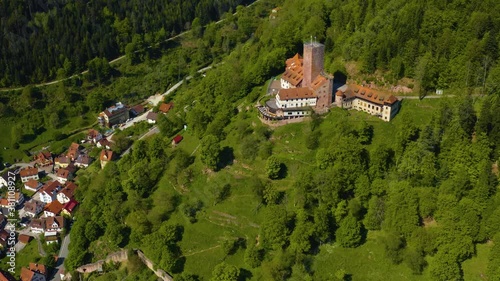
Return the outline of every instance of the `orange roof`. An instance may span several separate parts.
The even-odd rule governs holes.
[[[391,94],[387,94],[373,89],[356,85],[349,85],[345,91],[338,90],[336,93],[336,96],[341,96],[348,99],[355,97],[381,106],[386,105],[391,105],[398,101],[396,97]]]
[[[39,186],[39,182],[37,180],[31,179],[27,181],[24,185],[29,187],[33,189],[35,189]]]
[[[29,167],[20,171],[20,176],[22,177],[26,177],[33,176],[38,174],[38,169],[33,167]]]
[[[30,241],[32,237],[28,235],[22,234],[20,234],[18,238],[18,241],[24,244],[30,243],[28,242]],[[0,280],[1,281],[1,277]]]
[[[97,130],[93,129],[91,129],[88,131],[88,135],[90,138],[94,138],[96,137],[100,134]]]
[[[66,155],[67,157],[74,158],[76,157],[78,153],[79,145],[78,143],[72,143],[69,148],[68,151],[68,153]]]
[[[20,277],[21,281],[32,281],[32,279],[35,274],[35,273],[28,269],[23,267],[21,270],[21,272]]]
[[[298,54],[295,55],[295,56],[289,59],[287,59],[286,64],[287,65],[285,71],[282,75],[282,79],[286,80],[287,81],[295,87],[299,85],[303,78],[303,61],[302,57]]]
[[[69,175],[69,171],[66,169],[61,168],[61,169],[58,170],[56,174],[57,176],[58,177],[65,178],[67,179]]]
[[[61,216],[57,216],[55,217],[49,217],[45,219],[46,229],[48,229],[52,228],[53,224],[55,223],[61,228],[65,227],[64,226],[64,218]]]
[[[291,88],[289,89],[280,89],[278,94],[280,100],[286,100],[302,98],[315,98],[316,94],[309,88]]]
[[[29,269],[34,272],[37,272],[41,274],[46,275],[47,272],[46,269],[45,265],[41,264],[34,263],[30,263],[29,265]]]
[[[110,150],[102,150],[100,156],[100,160],[103,161],[108,161],[112,160],[113,156],[113,152]]]
[[[56,215],[57,215],[62,211],[63,207],[63,206],[60,202],[55,200],[45,206],[44,210],[48,212],[50,212]]]
[[[50,152],[46,150],[41,152],[37,155],[37,159],[42,160],[47,160],[52,158],[52,156]]]
[[[169,111],[173,108],[173,102],[168,102],[170,103],[162,103],[159,107],[159,111],[164,112],[162,113],[167,113]]]
[[[59,192],[61,192],[69,198],[72,198],[77,187],[77,185],[72,182],[67,182],[63,189]]]
[[[9,206],[9,202],[7,198],[1,198],[0,201],[0,206]]]
[[[330,80],[326,77],[322,75],[318,75],[315,79],[311,85],[311,86],[315,91],[323,85],[324,83],[329,81]]]
[[[50,181],[48,182],[42,187],[41,192],[45,192],[50,194],[56,189],[60,186],[61,186],[61,184],[60,182],[56,180],[57,181]]]

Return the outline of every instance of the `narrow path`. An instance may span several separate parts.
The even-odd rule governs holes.
[[[185,257],[186,257],[201,253],[215,249],[220,247],[220,245],[216,245],[218,246],[215,246],[202,250],[194,252],[184,255],[182,256]]]
[[[44,257],[46,256],[46,252],[44,251],[43,246],[40,240],[40,238],[37,238],[38,248],[38,249],[40,256]]]

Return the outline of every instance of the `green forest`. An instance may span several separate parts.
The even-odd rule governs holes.
[[[175,103],[174,109],[157,122],[161,133],[134,143],[131,152],[101,171],[98,163],[78,173],[77,201],[82,202],[71,230],[70,254],[64,262],[69,272],[84,264],[94,262],[119,249],[140,249],[159,267],[181,280],[500,280],[500,206],[498,161],[500,157],[500,75],[499,53],[500,5],[496,1],[354,0],[262,0],[245,9],[238,1],[205,1],[183,8],[180,4],[152,3],[146,12],[143,3],[74,2],[35,13],[36,4],[15,11],[2,1],[2,18],[15,18],[9,28],[19,28],[31,18],[50,27],[43,38],[28,37],[41,46],[14,58],[11,49],[2,47],[3,86],[32,83],[70,74],[89,68],[89,74],[47,88],[26,88],[1,94],[0,117],[12,133],[2,144],[27,150],[57,137],[63,142],[73,131],[93,124],[96,113],[115,101],[137,103],[192,73],[194,77],[167,99]],[[401,111],[390,124],[363,113],[335,108],[323,116],[314,115],[305,122],[278,127],[263,125],[253,105],[264,96],[270,79],[282,73],[286,58],[302,52],[302,43],[312,37],[326,45],[325,67],[328,72],[348,75],[352,81],[373,81],[385,87],[407,82],[417,96],[443,89],[452,95],[441,99],[403,100]],[[157,280],[137,259],[132,258],[124,266],[108,266],[102,274],[85,274],[85,280]],[[52,51],[56,25],[80,27],[83,33],[72,35],[70,29],[58,30],[79,43]],[[181,39],[139,52],[135,51],[189,29]],[[128,60],[111,67],[108,60],[125,53]],[[44,63],[36,63],[44,46],[51,46]],[[204,75],[196,74],[196,70],[211,63],[214,67]],[[171,138],[182,133],[184,140],[173,148]],[[55,17],[63,6],[69,6],[69,15]],[[180,18],[157,20],[161,15],[173,13]],[[220,17],[225,20],[218,25],[210,22]]]
[[[32,0],[28,1],[0,1],[0,27],[1,31],[0,44],[0,87],[29,84],[68,76],[85,70],[89,61],[97,57],[111,60],[127,52],[134,52],[152,44],[157,43],[191,28],[192,24],[204,25],[221,18],[224,13],[235,9],[237,5],[251,3],[251,1],[233,0],[209,1],[180,0],[168,1],[106,1],[102,0],[82,1],[69,1],[61,0],[45,1]]]

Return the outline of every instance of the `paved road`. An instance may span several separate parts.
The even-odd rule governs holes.
[[[153,126],[153,127],[149,129],[149,131],[143,134],[138,140],[141,140],[149,136],[159,133],[159,129],[158,126]],[[129,153],[132,146],[125,151],[121,154],[122,158],[125,154],[126,155]]]
[[[65,238],[64,238],[59,252],[58,259],[57,261],[55,271],[54,269],[55,274],[51,280],[56,281],[61,281],[60,274],[58,273],[63,272],[64,272],[65,269],[64,264],[65,258],[67,257],[69,250],[68,251],[68,246],[70,242],[70,234],[68,233]]]

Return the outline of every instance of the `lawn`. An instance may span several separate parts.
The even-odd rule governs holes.
[[[464,274],[464,280],[471,281],[480,281],[489,280],[485,277],[488,261],[489,253],[493,245],[490,242],[485,244],[476,244],[476,256],[472,257],[473,258],[467,260],[462,263],[462,267]]]
[[[16,254],[16,264],[14,277],[19,278],[22,267],[28,267],[30,262],[38,262],[41,258],[38,251],[38,247],[37,240],[32,239],[25,248]],[[9,261],[7,257],[4,257],[4,258],[0,260],[0,269],[8,271],[9,265],[5,262]]]
[[[342,270],[349,274],[353,281],[359,280],[366,281],[379,281],[422,280],[427,280],[425,275],[414,275],[408,267],[404,264],[394,265],[389,259],[385,257],[385,251],[381,243],[376,240],[379,233],[373,233],[369,232],[366,243],[357,248],[343,248],[335,244],[328,244],[320,246],[320,252],[315,258],[312,267],[314,272],[315,280],[332,280],[337,271]]]

